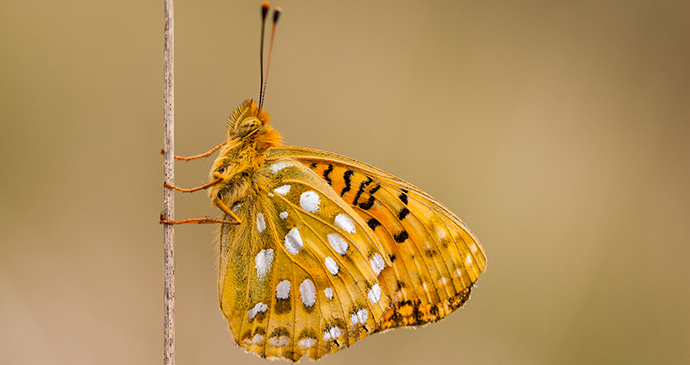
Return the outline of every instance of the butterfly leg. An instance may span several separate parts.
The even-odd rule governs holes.
[[[214,198],[214,202],[218,207],[220,209],[234,219],[237,223],[237,224],[241,224],[242,222],[240,218],[235,215],[235,213],[225,205],[219,197]]]
[[[175,225],[184,224],[188,224],[192,223],[203,224],[217,223],[224,224],[241,224],[241,221],[237,220],[238,221],[230,221],[224,220],[217,218],[209,217],[206,215],[203,217],[188,218],[180,220],[168,220],[164,219],[163,211],[161,213],[159,223],[164,224],[171,224]]]
[[[226,140],[210,150],[202,154],[192,156],[188,157],[174,156],[175,159],[178,160],[188,161],[201,158],[210,156],[213,153],[219,149],[227,143],[227,140]],[[161,150],[161,154],[164,154],[164,150]]]
[[[166,182],[163,183],[164,186],[178,191],[185,192],[193,192],[201,190],[206,189],[224,180],[225,176],[215,171],[213,175],[214,179],[214,180],[208,183],[201,186],[188,189],[181,188]]]
[[[188,218],[180,220],[168,220],[164,219],[164,215],[162,211],[159,220],[160,224],[187,224],[191,223],[204,224],[211,223],[234,224],[242,224],[241,219],[224,204],[220,198],[216,197],[214,201],[217,206],[224,212],[230,216],[234,221],[229,221],[211,217],[204,215],[204,217]]]
[[[181,224],[196,223],[200,224],[209,223],[236,224],[240,224],[242,223],[241,219],[224,204],[220,198],[216,197],[214,201],[217,207],[230,216],[234,221],[228,221],[216,218],[209,217],[205,215],[203,218],[188,218],[181,220],[165,220],[162,212],[159,221],[160,223],[173,224]],[[164,186],[183,192],[193,192],[206,189],[224,180],[225,176],[215,171],[213,175],[214,180],[201,186],[189,189],[181,188],[164,181]]]

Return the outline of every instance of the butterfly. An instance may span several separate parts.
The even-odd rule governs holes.
[[[349,346],[369,335],[400,327],[415,327],[443,319],[466,302],[475,283],[486,267],[486,255],[479,241],[466,225],[447,208],[417,187],[368,164],[333,153],[300,147],[282,146],[280,134],[269,124],[271,117],[252,100],[246,100],[231,114],[226,141],[202,156],[221,150],[210,171],[211,182],[197,189],[205,188],[214,205],[224,213],[223,219],[206,217],[165,223],[219,223],[219,270],[218,291],[220,307],[236,343],[246,351],[267,358],[281,358],[296,362],[304,356],[315,360]]]

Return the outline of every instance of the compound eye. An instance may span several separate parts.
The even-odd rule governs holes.
[[[241,121],[237,128],[237,135],[240,137],[244,137],[249,135],[255,132],[262,127],[262,123],[258,118],[254,117],[250,117]]]

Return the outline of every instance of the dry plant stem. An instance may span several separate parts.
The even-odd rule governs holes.
[[[210,156],[213,153],[219,149],[227,143],[227,141],[224,141],[212,149],[208,151],[205,153],[188,157],[174,156],[175,159],[179,160],[188,161],[201,158]]]
[[[164,78],[165,82],[164,91],[164,123],[165,127],[164,142],[164,179],[166,183],[174,184],[174,46],[173,38],[174,32],[174,21],[173,0],[164,0]],[[175,365],[175,290],[174,273],[175,267],[174,244],[174,224],[164,224],[164,268],[165,272],[164,285],[164,365]],[[164,187],[164,209],[161,217],[168,221],[174,221],[174,192],[172,188]]]

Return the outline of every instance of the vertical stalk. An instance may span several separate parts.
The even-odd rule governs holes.
[[[164,178],[167,183],[174,184],[174,44],[173,40],[174,30],[174,21],[173,0],[164,0],[164,10],[165,16],[164,35],[165,39],[164,50],[164,77],[165,81],[164,92]],[[164,264],[165,268],[164,289],[165,312],[164,317],[164,365],[175,365],[175,290],[174,273],[175,267],[174,244],[174,224],[164,224]],[[164,207],[163,214],[165,220],[174,220],[174,190],[168,187],[164,187]]]

